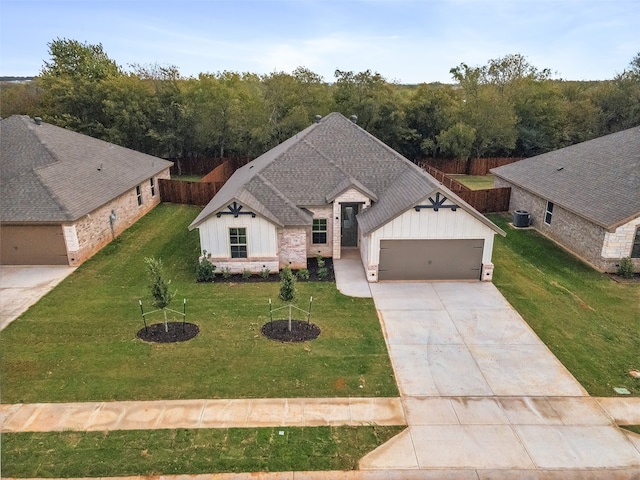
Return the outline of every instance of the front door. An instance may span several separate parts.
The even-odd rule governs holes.
[[[357,247],[357,232],[358,234],[356,217],[359,208],[359,204],[346,203],[341,205],[341,247]]]

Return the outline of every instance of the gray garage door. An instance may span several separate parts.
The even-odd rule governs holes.
[[[9,226],[3,225],[0,229],[0,264],[7,265],[68,265],[68,259],[61,225],[41,226]]]
[[[484,239],[465,240],[457,239],[455,240],[381,240],[380,248],[379,273],[379,280],[447,280],[480,279]]]

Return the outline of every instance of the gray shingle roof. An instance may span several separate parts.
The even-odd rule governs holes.
[[[2,196],[0,203],[0,219],[4,222],[61,222],[74,221],[108,202],[169,167],[171,162],[122,147],[45,123],[38,125],[29,117],[16,115],[0,121],[0,189]]]
[[[640,127],[636,127],[619,132],[493,169],[492,173],[555,204],[607,229],[612,230],[640,215]]]
[[[302,208],[327,205],[339,194],[352,186],[375,200],[374,205],[357,216],[364,233],[368,233],[399,215],[437,190],[461,203],[463,207],[496,231],[502,233],[498,228],[411,162],[339,113],[332,113],[236,171],[230,179],[192,223],[189,228],[196,228],[207,218],[243,196],[245,205],[282,226],[307,226],[312,224],[312,216]]]

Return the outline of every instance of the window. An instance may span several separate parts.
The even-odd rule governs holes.
[[[231,258],[247,258],[247,243],[246,228],[230,228],[230,240]]]
[[[139,206],[142,205],[142,194],[141,187],[139,184],[137,187],[136,185],[136,190],[137,202]]]
[[[155,182],[153,177],[151,178],[150,179],[150,185],[151,193],[152,197],[155,196],[156,192],[155,191]]]
[[[548,225],[550,225],[551,224],[554,205],[554,204],[548,200],[544,217],[544,223]]]
[[[640,258],[640,227],[636,228],[635,236],[634,236],[632,249],[630,257],[633,258]]]
[[[327,219],[313,219],[312,234],[312,244],[327,244]]]

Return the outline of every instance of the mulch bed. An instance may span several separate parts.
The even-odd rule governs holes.
[[[187,341],[197,336],[199,332],[199,328],[197,325],[190,323],[184,323],[184,329],[182,322],[168,322],[168,331],[165,331],[165,327],[164,323],[159,323],[151,325],[138,331],[136,336],[142,340],[149,342],[162,343],[173,343]]]
[[[277,273],[271,273],[265,278],[258,274],[252,274],[246,278],[241,274],[231,274],[224,277],[221,271],[216,271],[214,282],[221,283],[252,283],[275,282],[280,282],[280,275]],[[332,258],[324,258],[327,275],[322,279],[317,276],[317,258],[309,258],[307,261],[307,268],[309,272],[309,279],[306,280],[296,277],[298,282],[314,282],[318,281],[335,282],[335,278]],[[295,275],[298,270],[292,270]]]
[[[309,341],[317,338],[321,331],[317,325],[301,320],[291,319],[291,331],[288,330],[289,319],[277,320],[264,324],[261,330],[262,334],[269,339],[288,343]]]

